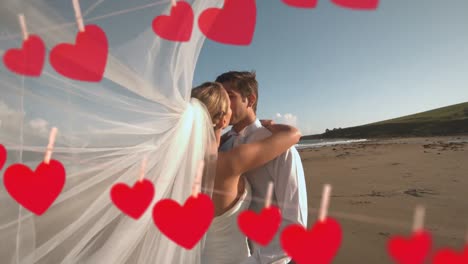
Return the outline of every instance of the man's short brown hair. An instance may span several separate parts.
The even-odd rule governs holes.
[[[251,106],[256,114],[258,99],[258,83],[256,79],[256,75],[255,71],[241,71],[243,72],[235,71],[230,71],[220,75],[216,78],[216,82],[223,83],[229,83],[234,89],[240,93],[243,98],[245,98],[253,94],[254,94],[256,98],[255,103]]]

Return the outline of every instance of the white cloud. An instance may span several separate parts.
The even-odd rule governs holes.
[[[291,125],[296,127],[297,125],[297,116],[294,115],[290,113],[287,113],[283,115],[279,113],[277,113],[274,119],[274,121],[275,123]]]
[[[9,114],[14,112],[13,109],[11,109],[8,105],[7,106],[5,102],[1,101],[0,102],[0,114],[4,115]]]
[[[2,128],[2,130],[7,130],[18,126],[22,118],[22,113],[13,109],[6,104],[5,102],[0,100],[0,128]]]
[[[324,133],[318,129],[313,125],[306,123],[302,123],[298,121],[298,117],[296,115],[289,113],[284,114],[278,113],[276,113],[274,119],[273,119],[275,123],[292,125],[293,126],[297,127],[299,129],[303,136]]]
[[[48,133],[49,131],[49,124],[46,120],[38,118],[37,119],[31,120],[29,122],[29,126],[31,127],[32,131],[36,131],[40,133]]]
[[[35,135],[43,137],[48,135],[49,128],[49,124],[46,120],[39,118],[34,119],[28,121],[23,119],[24,115],[23,113],[10,107],[4,101],[0,100],[0,133],[2,137],[14,138],[19,134],[21,130],[21,126],[22,122],[25,122],[24,130],[24,134],[29,136],[31,135]]]
[[[0,99],[0,142],[7,143],[18,143],[20,138],[19,135],[23,134],[24,140],[29,143],[34,142],[34,144],[41,144],[46,143],[51,129],[51,124],[46,120],[42,118],[28,119],[24,120],[21,112],[10,107],[4,100]],[[74,135],[69,132],[59,130],[57,137],[61,144],[68,146],[73,146],[84,147],[90,142],[86,137]],[[24,122],[24,127],[20,127],[22,122]]]

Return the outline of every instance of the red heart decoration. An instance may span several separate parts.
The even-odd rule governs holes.
[[[442,249],[435,254],[432,264],[467,264],[468,262],[468,243],[464,248],[463,252],[459,253],[447,248],[448,249]]]
[[[161,200],[153,207],[153,219],[155,224],[164,235],[179,245],[187,249],[193,248],[199,241],[207,231],[214,217],[214,206],[210,197],[204,194],[199,194],[196,198],[190,196],[182,207],[175,201],[168,199]]]
[[[40,76],[44,65],[45,57],[45,45],[41,38],[35,35],[30,35],[27,40],[24,41],[21,49],[11,49],[6,52],[3,57],[3,60],[6,67],[13,72],[24,75],[29,76]]]
[[[432,240],[429,232],[424,231],[416,232],[408,239],[400,236],[395,236],[390,239],[387,245],[388,252],[392,258],[400,264],[419,264],[424,262],[430,251],[432,242]]]
[[[68,44],[60,44],[53,48],[50,54],[50,61],[55,70],[62,75],[72,79],[83,81],[97,82],[102,80],[107,61],[108,51],[108,44],[105,32],[95,25],[87,25],[84,32],[78,32],[76,39],[76,45]]]
[[[49,164],[42,162],[39,164],[34,172],[29,168],[22,164],[13,164],[5,171],[4,178],[4,184],[8,192],[17,202],[30,211],[38,215],[42,215],[51,206],[62,190],[65,183],[65,170],[62,164],[56,160],[50,160]]]
[[[193,25],[194,18],[194,14],[192,8],[190,4],[184,1],[179,1],[176,5],[171,8],[170,16],[164,15],[159,16],[154,19],[152,25],[154,32],[162,38],[173,41],[180,41],[182,42],[189,41],[191,36]]]
[[[255,29],[256,19],[256,4],[255,0],[225,0],[223,9],[215,8],[209,8],[202,12],[198,21],[200,29],[205,36],[214,41],[226,44],[241,45],[249,45],[252,41]]]
[[[318,2],[318,0],[281,0],[287,5],[299,8],[314,8],[317,6]]]
[[[248,210],[241,212],[238,218],[238,224],[240,229],[247,237],[261,245],[266,246],[273,238],[281,224],[281,215],[280,210],[276,207],[269,207],[262,210],[260,214],[256,214],[254,211]]]
[[[5,148],[1,143],[0,145],[0,170],[2,169],[6,161],[7,156],[7,152]]]
[[[320,264],[330,264],[337,253],[342,241],[342,231],[339,223],[335,220],[331,218],[326,218],[323,222],[321,221],[315,223],[311,230],[307,230],[302,226],[297,224],[286,227],[281,234],[281,243],[284,250],[296,263],[301,264],[311,263]]]
[[[116,207],[129,216],[135,219],[139,219],[150,205],[153,198],[155,190],[153,185],[151,181],[144,179],[135,183],[132,188],[123,183],[119,183],[114,185],[111,190],[111,198]]]
[[[333,3],[339,6],[346,8],[362,10],[373,10],[377,9],[379,2],[379,0],[332,0]]]

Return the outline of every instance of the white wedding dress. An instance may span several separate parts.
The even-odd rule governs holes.
[[[204,105],[199,100],[190,98],[195,68],[205,37],[194,20],[190,41],[184,42],[169,41],[154,33],[152,24],[156,16],[171,14],[172,2],[168,0],[134,0],[130,1],[92,0],[79,0],[85,25],[95,24],[105,31],[109,46],[106,65],[103,80],[99,82],[80,82],[59,74],[49,62],[50,51],[60,44],[75,43],[78,31],[71,1],[27,0],[0,0],[0,57],[10,49],[22,47],[23,40],[17,15],[23,12],[29,33],[39,36],[44,42],[46,60],[40,77],[29,77],[13,73],[0,62],[0,142],[8,151],[7,161],[0,175],[0,264],[91,264],[98,263],[121,264],[202,264],[201,255],[204,250],[205,236],[190,250],[181,247],[166,237],[154,224],[152,212],[155,204],[163,199],[171,199],[182,204],[191,196],[199,161],[205,159],[205,168],[202,181],[202,192],[208,195],[212,194],[217,154],[217,146],[211,119]],[[11,197],[2,183],[4,171],[14,163],[21,163],[33,169],[43,161],[51,127],[59,128],[51,159],[60,161],[66,169],[66,179],[64,188],[47,212],[38,216],[24,208]],[[110,194],[111,189],[117,182],[133,186],[140,176],[141,164],[146,157],[147,161],[143,176],[154,184],[155,194],[150,206],[138,220],[128,217],[113,204]],[[208,8],[221,8],[224,0],[184,0],[190,4],[196,19]]]
[[[204,250],[202,254],[201,263],[206,264],[238,264],[244,261],[250,254],[246,236],[239,229],[237,221],[239,214],[243,211],[248,209],[251,201],[251,187],[247,180],[244,180],[245,184],[245,189],[243,193],[239,198],[235,205],[223,214],[219,216],[215,217],[207,233]]]

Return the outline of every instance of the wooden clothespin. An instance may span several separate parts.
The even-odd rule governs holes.
[[[320,222],[324,222],[327,216],[329,204],[330,197],[331,191],[331,185],[329,184],[325,184],[323,190],[322,196],[321,205],[319,213],[319,220]]]
[[[28,40],[29,36],[29,35],[26,24],[24,14],[19,14],[18,16],[23,36],[23,40],[26,41]]]
[[[415,209],[414,216],[413,228],[413,232],[418,232],[423,231],[424,227],[425,209],[423,206],[418,205]]]
[[[74,8],[77,25],[80,32],[84,32],[85,30],[84,23],[83,19],[79,2],[79,0],[73,0],[73,6]]]
[[[195,179],[195,181],[192,188],[192,196],[195,198],[197,198],[199,193],[200,193],[201,188],[201,184],[204,167],[205,163],[204,164],[204,160],[201,160],[199,164]]]
[[[268,185],[267,194],[266,193],[265,204],[265,208],[269,208],[271,205],[271,201],[273,189],[274,183],[270,181]]]
[[[55,140],[57,133],[57,128],[55,127],[54,126],[51,130],[49,138],[49,142],[47,147],[45,156],[44,161],[45,164],[49,164],[52,154],[54,146]]]
[[[146,155],[143,159],[142,163],[141,164],[139,179],[139,182],[143,182],[145,174],[145,172],[147,164],[147,157]]]

